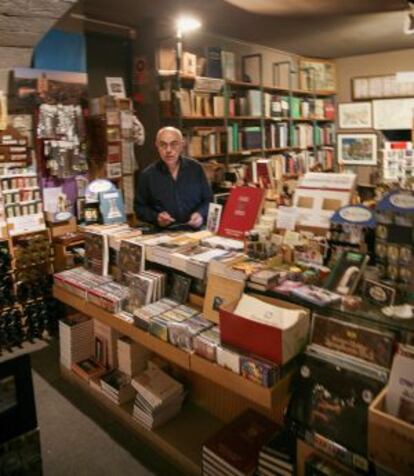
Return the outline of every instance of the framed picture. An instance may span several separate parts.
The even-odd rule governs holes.
[[[410,78],[401,73],[389,75],[365,76],[352,78],[352,94],[353,100],[390,98],[407,97],[412,97],[414,94],[414,81]]]
[[[325,91],[334,93],[336,90],[336,71],[334,62],[319,59],[305,58],[301,58],[299,61],[299,68],[300,88],[309,91]]]
[[[124,82],[122,77],[106,77],[106,85],[108,94],[117,98],[121,99],[126,97]]]
[[[377,165],[377,138],[376,134],[337,134],[338,154],[338,163],[346,165]]]
[[[372,128],[372,107],[370,102],[357,102],[355,103],[342,103],[338,105],[339,119],[339,129],[355,129]]]
[[[31,371],[30,360],[28,354],[5,361],[1,363],[0,368],[0,444],[36,428],[37,422]]]

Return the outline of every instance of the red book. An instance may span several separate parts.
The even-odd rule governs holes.
[[[409,142],[403,141],[392,141],[394,142],[390,142],[391,148],[392,149],[408,149],[408,146]]]
[[[249,187],[235,187],[231,192],[228,200],[225,206],[218,234],[228,238],[243,240],[245,232],[250,231],[254,226],[256,222],[262,206],[264,195],[264,189]]]
[[[253,475],[256,469],[258,462],[259,453],[263,446],[269,442],[272,437],[278,430],[278,425],[267,417],[253,410],[249,409],[240,415],[234,420],[225,426],[204,444],[203,449],[203,464],[224,468],[223,474],[248,475]]]
[[[333,103],[334,102],[326,101],[324,103],[324,115],[326,119],[334,120],[335,118],[335,107]]]

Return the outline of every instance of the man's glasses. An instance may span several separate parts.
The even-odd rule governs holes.
[[[162,141],[157,144],[158,149],[159,148],[165,150],[169,148],[176,150],[182,145],[182,141],[165,142]]]

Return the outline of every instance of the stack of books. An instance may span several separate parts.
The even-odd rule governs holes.
[[[266,445],[264,445],[259,454],[259,462],[257,474],[259,476],[270,476],[277,475],[290,476],[295,474],[296,450],[296,439],[293,434],[286,429],[282,429]]]
[[[133,413],[133,417],[146,428],[150,430],[160,426],[178,414],[181,408],[184,397],[184,389],[182,384],[172,378],[165,372],[155,365],[150,363],[148,369],[132,379],[132,387],[137,391]]]
[[[199,240],[195,239],[189,234],[183,234],[176,237],[169,237],[170,239],[157,244],[153,246],[148,246],[146,255],[148,260],[169,267],[171,264],[171,257],[173,253],[180,253],[184,252],[189,249],[195,245],[197,245]]]
[[[240,415],[234,420],[224,427],[204,444],[202,451],[202,474],[207,476],[226,475],[250,476],[255,474],[258,464],[259,453],[261,449],[272,437],[278,429],[276,423],[256,411],[249,409]]]
[[[148,349],[133,341],[128,336],[120,336],[117,341],[118,361],[118,369],[127,375],[132,377],[143,371],[147,367],[147,362],[151,356],[151,353]]]
[[[93,320],[81,314],[76,314],[69,317],[61,319],[59,323],[60,349],[60,361],[63,366],[71,370],[72,364],[88,358],[93,354]]]
[[[135,395],[135,391],[131,384],[131,380],[129,376],[116,368],[105,375],[100,379],[101,387],[102,392],[112,401],[118,405],[122,405],[129,401],[133,399]]]

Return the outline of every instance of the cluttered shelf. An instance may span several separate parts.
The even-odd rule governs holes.
[[[132,414],[133,401],[120,406],[112,402],[100,392],[91,388],[89,384],[72,372],[61,365],[61,374],[64,379],[77,386],[86,393],[93,396],[102,407],[110,411],[120,422],[124,424],[146,442],[152,445],[162,452],[165,457],[182,469],[185,474],[199,475],[201,471],[202,446],[207,439],[222,427],[223,423],[206,411],[191,402],[186,402],[178,416],[160,428],[151,431],[147,430],[133,419]]]
[[[190,370],[190,363],[189,354],[139,329],[116,317],[111,313],[67,291],[62,289],[55,285],[53,291],[54,297],[60,301],[70,306],[86,315],[97,319],[113,328],[122,334],[127,335],[133,340],[146,347],[184,369]]]
[[[199,375],[215,383],[268,410],[272,410],[278,402],[282,400],[288,393],[292,373],[288,372],[272,387],[268,388],[255,384],[236,374],[218,365],[200,357],[195,354],[190,354],[143,331],[99,307],[55,285],[53,291],[55,298],[88,316],[99,320],[154,352],[184,369]],[[197,306],[200,301],[196,296],[190,296],[190,304]]]

